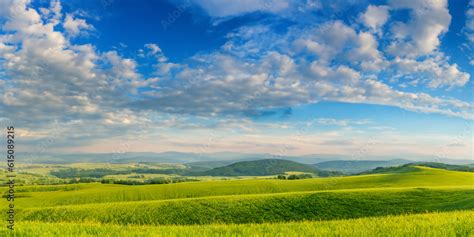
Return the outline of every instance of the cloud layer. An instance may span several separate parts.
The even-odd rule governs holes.
[[[336,101],[379,104],[396,106],[409,110],[430,113],[436,113],[472,119],[472,104],[458,99],[437,97],[424,92],[424,88],[435,90],[449,90],[465,86],[470,80],[470,74],[463,71],[456,63],[449,63],[449,58],[439,48],[441,36],[447,32],[451,20],[446,1],[394,1],[386,5],[377,6],[369,5],[365,12],[360,13],[359,19],[353,26],[339,20],[331,20],[315,25],[307,24],[290,27],[283,33],[275,33],[271,25],[259,25],[245,26],[228,35],[227,41],[219,50],[194,56],[188,64],[173,64],[173,73],[162,74],[160,90],[152,90],[144,94],[145,99],[133,103],[134,106],[145,109],[156,109],[175,113],[204,114],[238,114],[254,110],[293,106],[321,101]],[[402,10],[409,11],[411,18],[405,22],[393,21],[387,25],[390,15]],[[157,69],[170,64],[157,63]]]
[[[416,112],[437,114],[473,120],[473,101],[442,95],[453,90],[469,90],[471,76],[442,51],[440,46],[444,34],[448,31],[452,20],[446,1],[389,1],[384,5],[369,5],[349,21],[331,18],[312,22],[304,21],[325,10],[325,4],[315,1],[298,2],[279,0],[213,1],[193,0],[193,4],[208,14],[210,18],[222,20],[254,13],[272,15],[293,22],[280,31],[274,23],[263,23],[242,25],[226,35],[224,44],[215,50],[201,52],[183,61],[174,62],[166,57],[166,50],[154,43],[145,42],[134,59],[125,57],[120,51],[101,51],[92,43],[83,43],[95,28],[88,20],[73,12],[64,12],[59,1],[53,0],[48,8],[33,9],[30,0],[6,0],[0,2],[0,101],[1,117],[11,119],[25,128],[25,134],[40,139],[42,132],[59,122],[63,127],[61,133],[74,133],[76,139],[93,136],[94,130],[101,131],[106,137],[129,132],[137,125],[152,128],[162,125],[171,128],[177,127],[176,118],[182,116],[194,116],[210,119],[220,118],[230,121],[239,120],[245,125],[249,116],[260,116],[272,110],[326,101],[388,105]],[[472,40],[472,6],[471,2],[464,31],[468,40]],[[140,72],[138,58],[152,62],[151,73]],[[394,17],[402,11],[408,12],[408,20]],[[331,9],[335,11],[345,3],[337,1]],[[82,41],[73,40],[83,37]]]

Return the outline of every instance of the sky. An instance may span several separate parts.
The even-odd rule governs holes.
[[[427,157],[459,159],[474,159],[473,148],[474,0],[379,0],[375,1],[277,0],[89,0],[0,0],[0,122],[3,127],[14,125],[16,129],[18,149],[36,154],[49,153],[155,152],[174,151],[203,153],[218,152],[269,153],[279,155],[333,154],[362,158],[369,156]]]

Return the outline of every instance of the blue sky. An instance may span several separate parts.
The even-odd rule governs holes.
[[[313,0],[290,1],[284,0],[245,0],[241,1],[211,0],[107,0],[85,1],[7,0],[0,2],[0,120],[2,124],[14,123],[18,127],[24,150],[40,153],[47,151],[74,152],[178,151],[195,152],[214,152],[223,151],[277,153],[287,155],[318,154],[400,156],[473,159],[472,122],[473,118],[474,28],[474,1],[464,0],[335,1]]]

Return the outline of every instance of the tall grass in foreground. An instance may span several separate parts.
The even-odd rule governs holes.
[[[238,225],[234,224],[226,225],[217,224],[213,225],[185,226],[133,226],[103,225],[96,223],[83,223],[79,224],[65,223],[19,222],[14,232],[10,232],[4,228],[0,229],[0,236],[36,237],[45,236],[102,236],[106,237],[158,236],[190,236],[194,237],[207,236],[431,236],[448,236],[474,236],[474,211],[456,211],[454,212],[405,215],[329,221],[297,222],[270,224],[248,224]]]

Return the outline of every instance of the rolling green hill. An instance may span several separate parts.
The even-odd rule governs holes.
[[[468,165],[455,165],[442,163],[434,162],[417,162],[411,164],[416,165],[423,166],[427,167],[444,169],[448,170],[459,171],[474,172],[474,167],[472,167]]]
[[[416,170],[418,165],[419,166],[442,169],[447,170],[455,171],[474,172],[474,167],[470,167],[467,165],[453,165],[441,163],[431,162],[418,162],[414,163],[411,163],[399,166],[385,167],[378,167],[370,171],[363,172],[360,174],[374,174],[393,173],[408,172]]]
[[[132,186],[94,183],[86,184],[52,185],[30,186],[20,186],[15,190],[20,196],[15,201],[18,206],[24,208],[35,207],[39,205],[43,207],[96,203],[165,200],[217,196],[298,192],[329,190],[340,190],[370,188],[424,187],[440,187],[473,186],[474,173],[453,171],[424,167],[412,167],[412,171],[339,177],[317,178],[298,180],[257,179],[237,180],[218,180],[198,182],[190,182],[162,185]],[[0,199],[0,206],[5,205],[6,199]],[[1,193],[6,191],[5,187],[0,188]]]
[[[319,178],[295,180],[261,179],[231,180],[219,180],[159,185],[133,186],[93,183],[87,184],[24,186],[17,187],[15,205],[17,209],[16,220],[22,228],[48,233],[54,228],[64,229],[65,233],[69,231],[86,231],[74,226],[89,225],[98,225],[87,232],[97,236],[102,231],[101,227],[142,225],[136,229],[161,225],[199,225],[210,225],[211,230],[216,223],[231,228],[236,224],[255,223],[262,224],[235,229],[261,232],[270,225],[289,225],[283,222],[328,220],[373,217],[375,221],[384,219],[388,215],[399,215],[430,212],[445,212],[463,210],[474,210],[474,173],[411,165],[400,168],[382,173],[352,176]],[[466,225],[454,228],[468,232],[466,219],[458,219]],[[173,226],[168,231],[177,231],[184,226]],[[0,207],[6,207],[6,199],[1,199]],[[298,231],[294,228],[301,227],[296,222],[290,231]],[[433,219],[424,224],[442,223]],[[341,220],[341,225],[345,226],[344,222],[350,220]],[[1,187],[0,191],[5,192],[7,188]],[[18,232],[20,236],[31,236]],[[312,222],[314,226],[322,222]]]
[[[168,225],[176,224],[180,225],[226,223],[257,223],[290,221],[342,219],[410,213],[420,213],[430,211],[448,211],[466,209],[474,209],[474,190],[467,188],[386,188],[382,189],[365,189],[337,191],[294,192],[279,194],[267,194],[207,197],[186,199],[92,204],[23,209],[17,216],[17,220],[55,222],[59,221],[70,222],[94,222],[115,224]]]
[[[338,172],[323,171],[316,168],[310,165],[298,163],[293,161],[286,160],[280,159],[263,159],[265,160],[245,161],[239,162],[229,165],[212,169],[208,171],[202,172],[201,175],[216,176],[264,176],[282,174],[286,172],[293,171],[313,173],[319,176],[323,177],[339,175]]]

